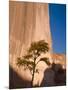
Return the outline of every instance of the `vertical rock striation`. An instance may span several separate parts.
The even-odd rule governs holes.
[[[17,57],[21,56],[26,53],[26,51],[32,42],[35,41],[44,40],[49,44],[50,50],[47,54],[47,57],[51,58],[51,55],[50,54],[52,50],[51,34],[50,30],[49,19],[48,4],[35,3],[19,2],[10,1],[9,4],[9,26],[10,24],[9,28],[9,32],[10,36],[9,40],[10,48],[10,64],[19,74],[22,78],[25,75],[26,78],[29,79],[29,77],[32,77],[28,74],[28,76],[27,78],[26,73],[29,73],[17,68],[16,63]],[[36,77],[35,82],[36,84],[36,81],[39,81],[39,86],[43,77],[44,68],[45,69],[47,67],[42,61],[39,65],[40,70],[40,74],[37,76],[36,74],[37,79]]]

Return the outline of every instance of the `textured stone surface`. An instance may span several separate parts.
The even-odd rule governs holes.
[[[25,54],[26,52],[26,51],[32,42],[35,41],[44,40],[49,44],[50,50],[46,55],[46,56],[50,58],[51,61],[52,44],[51,35],[50,29],[49,18],[48,4],[35,3],[15,2],[11,2],[13,1],[9,2],[9,37],[10,35],[9,41],[10,47],[9,45],[10,51],[9,50],[10,54],[10,65],[13,69],[16,73],[17,72],[18,75],[23,78],[30,81],[31,80],[31,76],[28,70],[26,71],[23,70],[23,68],[18,68],[16,65],[17,56],[18,57],[19,57]],[[40,72],[38,76],[36,73],[35,77],[34,84],[37,84],[38,82],[39,86],[44,76],[44,70],[48,67],[45,63],[41,62],[40,62],[39,66],[38,64],[39,72]],[[14,83],[17,83],[15,82],[17,81],[13,80]],[[14,78],[14,75],[13,76]]]
[[[64,54],[53,53],[52,56],[53,61],[57,64],[60,64],[64,67],[62,68],[66,68],[66,55]]]

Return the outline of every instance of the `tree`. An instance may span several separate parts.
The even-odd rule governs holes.
[[[27,54],[25,55],[21,58],[19,57],[17,60],[17,65],[20,66],[24,66],[25,71],[27,69],[29,69],[32,75],[31,87],[32,86],[33,88],[34,75],[35,73],[39,73],[39,71],[36,67],[37,65],[40,61],[44,61],[47,65],[50,65],[49,59],[47,57],[43,57],[39,59],[41,60],[37,61],[37,59],[43,52],[44,54],[49,51],[48,43],[47,43],[43,40],[42,40],[35,42],[31,43],[31,45],[27,51]]]

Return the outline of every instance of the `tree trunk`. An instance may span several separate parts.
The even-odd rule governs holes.
[[[34,68],[32,76],[31,86],[33,87],[34,76],[35,70]]]
[[[34,58],[34,61],[33,72],[32,76],[31,87],[33,87],[34,76],[35,72],[35,64],[36,58]]]

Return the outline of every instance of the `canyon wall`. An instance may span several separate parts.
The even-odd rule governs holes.
[[[19,76],[29,81],[31,80],[31,76],[28,70],[26,71],[24,71],[22,67],[20,68],[18,68],[16,64],[17,60],[18,57],[22,57],[26,52],[27,48],[28,49],[32,42],[41,40],[45,40],[45,43],[46,41],[49,45],[50,50],[48,51],[50,52],[46,53],[46,57],[48,57],[52,63],[51,55],[52,49],[52,42],[50,29],[49,16],[48,4],[42,3],[33,3],[25,2],[21,2],[17,1],[19,2],[10,1],[9,4],[9,49],[10,59],[9,57],[10,61],[9,59],[10,66],[14,69],[12,70],[15,70]],[[39,75],[36,74],[35,77],[34,84],[38,84],[37,83],[40,85],[42,80],[44,76],[44,70],[48,67],[45,63],[41,62],[40,62],[38,66],[39,70]],[[17,81],[13,80],[14,83]],[[14,78],[14,75],[13,76]]]

